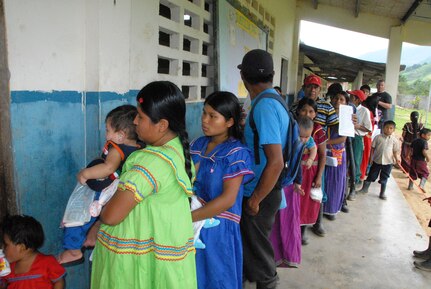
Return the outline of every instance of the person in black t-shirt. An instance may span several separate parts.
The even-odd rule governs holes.
[[[410,170],[409,175],[410,173],[409,189],[412,188],[413,184],[412,178],[413,180],[420,179],[420,188],[423,189],[425,185],[427,179],[429,175],[429,171],[427,165],[430,159],[427,152],[428,150],[428,141],[431,137],[431,129],[423,128],[420,132],[420,137],[414,140],[411,145],[412,151]]]
[[[392,98],[390,94],[385,91],[385,81],[380,79],[377,83],[376,88],[377,88],[377,92],[372,95],[374,97],[378,97],[379,123],[379,128],[382,129],[382,126],[385,121],[390,120],[389,113],[392,106]]]

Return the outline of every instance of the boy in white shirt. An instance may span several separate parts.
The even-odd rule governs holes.
[[[372,127],[370,116],[370,112],[367,108],[362,106],[361,103],[366,100],[366,96],[364,92],[360,90],[355,90],[353,91],[347,91],[351,96],[351,101],[356,107],[357,122],[355,125],[355,136],[353,140],[353,148],[355,167],[355,175],[350,177],[355,179],[355,184],[359,183],[361,175],[361,171],[360,168],[362,160],[364,148],[364,144],[363,139],[365,135],[371,131]],[[354,192],[351,192],[348,197],[348,200],[354,200],[356,196]]]
[[[375,137],[372,143],[371,153],[372,157],[372,164],[367,178],[364,182],[363,186],[359,193],[368,193],[368,189],[371,183],[375,181],[380,174],[379,184],[381,184],[381,188],[379,197],[383,200],[387,198],[385,194],[387,181],[390,176],[393,164],[394,157],[396,161],[400,165],[400,160],[398,154],[400,151],[400,145],[398,139],[393,134],[396,125],[394,121],[389,120],[384,123],[383,128],[383,133]]]

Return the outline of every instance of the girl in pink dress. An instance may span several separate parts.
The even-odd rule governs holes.
[[[311,199],[310,194],[311,188],[321,188],[322,178],[325,165],[326,155],[326,135],[321,125],[315,122],[312,133],[312,136],[317,147],[317,154],[313,160],[310,168],[306,161],[310,162],[310,155],[304,154],[302,161],[302,182],[301,186],[304,191],[304,195],[301,196],[300,207],[300,219],[302,238],[302,244],[304,245],[308,244],[308,240],[306,237],[306,229],[307,225],[315,225],[318,216],[321,203]],[[308,98],[304,98],[299,102],[297,112],[298,116],[306,116],[314,120],[317,114],[317,105],[315,101]]]

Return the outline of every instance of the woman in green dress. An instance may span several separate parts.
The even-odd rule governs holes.
[[[124,165],[117,192],[104,208],[100,216],[103,223],[98,234],[93,260],[91,288],[96,289],[155,289],[196,288],[195,249],[193,245],[193,235],[192,222],[188,197],[192,195],[192,181],[194,177],[194,168],[190,159],[188,137],[185,127],[185,99],[178,87],[172,83],[163,81],[149,83],[137,94],[138,114],[134,121],[139,138],[147,144],[146,148],[137,151],[130,155]]]

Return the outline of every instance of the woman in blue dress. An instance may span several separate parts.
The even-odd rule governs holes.
[[[202,129],[205,136],[196,139],[191,145],[191,154],[197,171],[197,175],[194,185],[195,194],[199,197],[204,206],[192,212],[193,222],[213,217],[221,222],[218,226],[201,230],[200,238],[207,248],[201,250],[197,250],[196,257],[198,288],[203,289],[242,289],[243,254],[240,227],[240,223],[243,194],[243,185],[255,176],[251,170],[252,159],[250,150],[241,142],[242,132],[239,124],[241,111],[240,105],[236,96],[228,92],[214,92],[205,99],[202,115]]]

